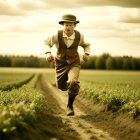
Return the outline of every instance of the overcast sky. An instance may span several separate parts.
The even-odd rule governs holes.
[[[118,56],[127,55],[136,57],[140,57],[140,0],[83,0],[26,0],[0,0],[0,54],[30,55],[35,55],[44,57],[45,50],[43,45],[44,43],[44,39],[49,35],[56,32],[57,30],[62,29],[62,26],[58,24],[63,14],[74,14],[80,22],[75,28],[85,35],[86,40],[91,43],[91,55],[99,55],[103,53],[108,53],[114,56]]]

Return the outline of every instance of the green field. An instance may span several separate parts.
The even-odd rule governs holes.
[[[45,102],[44,96],[36,89],[34,87],[39,74],[45,74],[47,78],[45,79],[53,83],[55,78],[54,70],[50,69],[0,69],[0,115],[1,113],[0,120],[0,135],[2,133],[7,134],[12,132],[21,127],[25,127],[29,124],[33,123],[39,113],[44,110]],[[80,78],[80,82],[81,88],[79,94],[95,104],[102,104],[107,106],[107,110],[115,111],[119,111],[123,113],[129,113],[133,118],[137,118],[140,114],[140,71],[103,71],[85,70],[81,70]],[[9,90],[8,89],[4,91],[2,87],[7,87],[10,85],[12,86],[20,82],[26,81],[28,78],[28,82],[24,83],[21,87],[13,88]],[[30,78],[30,77],[34,74],[34,77]]]
[[[43,111],[45,102],[44,96],[38,91],[34,88],[37,78],[38,74],[36,72],[35,76],[31,76],[34,74],[27,71],[27,70],[23,73],[21,69],[21,73],[15,69],[16,72],[11,72],[11,70],[6,71],[4,72],[2,68],[0,74],[2,78],[0,80],[0,106],[0,138],[2,134],[3,135],[7,136],[17,130],[22,130],[20,129],[26,128],[30,125],[32,125],[36,119],[38,114],[42,111]],[[17,85],[22,84],[19,86]]]
[[[108,105],[107,106],[109,110],[113,110],[115,111],[119,109],[120,110],[124,112],[128,112],[130,114],[134,117],[138,117],[136,116],[140,115],[140,72],[120,71],[82,71],[81,74],[80,78],[81,84],[81,94],[85,97],[89,99],[93,102],[96,103],[100,103],[106,105]]]
[[[34,75],[29,74],[25,73],[26,74],[19,73],[21,74],[17,73],[0,73],[0,79],[1,77],[0,82],[0,90],[4,91],[9,90],[13,90],[11,89],[20,87],[25,84],[29,82],[30,80],[31,79],[32,79]]]

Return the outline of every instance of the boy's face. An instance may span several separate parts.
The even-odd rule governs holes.
[[[64,25],[64,32],[68,35],[72,35],[74,31],[74,29],[76,26],[76,24],[72,22],[64,22],[63,27]]]

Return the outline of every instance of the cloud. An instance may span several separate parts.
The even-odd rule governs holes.
[[[20,9],[26,11],[32,11],[45,10],[49,9],[49,4],[45,3],[41,0],[40,1],[28,0],[20,0],[22,1],[17,1],[19,2],[15,5]]]
[[[7,32],[45,32],[47,33],[56,30],[58,30],[60,26],[58,22],[63,14],[71,12],[71,13],[76,14],[78,20],[80,20],[80,24],[78,24],[76,29],[77,29],[85,33],[88,37],[101,38],[127,38],[131,37],[138,38],[140,35],[140,30],[139,32],[140,25],[132,24],[130,23],[139,23],[140,11],[140,9],[136,8],[125,8],[113,6],[111,7],[106,7],[108,6],[103,7],[99,6],[87,7],[86,8],[86,4],[89,5],[86,1],[81,0],[81,3],[79,4],[80,8],[76,7],[79,0],[75,1],[75,4],[72,0],[67,2],[67,1],[62,0],[58,1],[50,0],[42,0],[35,2],[33,1],[35,0],[22,0],[12,4],[0,3],[0,4],[3,8],[4,9],[10,9],[5,12],[5,14],[10,15],[8,16],[1,16],[0,19],[0,31]],[[69,5],[74,3],[73,8],[74,9],[63,9],[63,8],[58,11],[57,6],[57,5],[65,8],[71,6]],[[93,1],[89,1],[90,4],[93,5]],[[56,9],[51,9],[51,7],[56,7]],[[62,4],[68,5],[66,7]],[[2,11],[4,14],[4,10],[3,10],[0,10],[1,11]],[[114,3],[117,2],[112,0]]]
[[[6,1],[1,1],[0,4],[0,15],[13,16],[24,16],[31,15],[38,12],[40,9],[40,11],[47,10],[49,9],[48,5],[43,2],[40,0],[41,1],[36,1],[36,2],[33,0],[23,0],[17,1],[19,0],[4,0]]]
[[[140,19],[139,18],[129,17],[127,18],[129,19],[124,19],[123,22],[130,23],[140,23]]]
[[[15,16],[21,15],[25,15],[25,13],[16,7],[6,3],[7,2],[0,2],[0,15],[5,15],[12,16],[17,15]]]
[[[132,8],[130,11],[130,9],[126,11],[124,9],[124,11],[120,16],[120,20],[121,22],[130,23],[140,23],[140,9]]]
[[[61,0],[58,1],[54,0],[42,0],[42,2],[47,3],[52,7],[67,8],[72,8],[70,9],[78,7],[81,8],[79,7],[95,6],[112,6],[127,7],[131,7],[140,8],[140,1],[138,0],[87,0],[89,1],[85,0],[69,0],[71,1]]]
[[[135,9],[115,7],[109,7],[111,8],[105,7],[89,7],[87,8],[81,8],[80,14],[78,9],[73,9],[72,12],[76,14],[78,20],[80,20],[80,24],[78,24],[76,29],[84,33],[89,37],[100,38],[127,38],[131,37],[136,38],[140,36],[140,30],[139,32],[140,25],[133,24],[129,23],[129,25],[125,20],[131,18],[127,16],[139,17],[139,10],[135,8]],[[46,32],[46,34],[49,32],[57,31],[57,30],[62,27],[58,24],[58,22],[61,18],[62,14],[64,14],[64,12],[68,13],[69,11],[68,9],[66,10],[61,9],[61,10],[56,13],[56,12],[52,10],[51,12],[45,13],[40,12],[40,11],[36,14],[25,16],[16,16],[12,17],[8,16],[1,18],[0,22],[1,26],[0,27],[0,31],[7,32],[5,31],[18,32]]]
[[[58,26],[58,21],[56,20],[54,16],[56,15],[52,15],[48,14],[49,15],[39,15],[23,16],[6,16],[6,17],[4,16],[0,17],[0,32],[45,32],[50,31],[56,29],[59,25]],[[55,19],[55,23],[54,21]]]
[[[106,1],[100,0],[87,0],[89,1],[81,0],[69,0],[71,1],[61,0],[58,1],[54,0],[41,0],[37,1],[31,0],[6,0],[0,2],[0,15],[24,15],[29,14],[36,13],[39,11],[46,12],[52,9],[58,12],[58,10],[65,9],[72,9],[70,10],[83,8],[90,7],[95,7],[100,6],[98,7],[105,6],[117,6],[121,7],[136,8],[140,8],[140,1],[138,0],[104,0]]]
[[[140,8],[140,1],[138,0],[103,0],[105,1],[101,0],[87,0],[89,1],[81,0],[76,0],[77,3],[80,3],[84,5],[91,6],[114,6],[125,7],[129,7],[132,8],[130,7]],[[71,0],[73,1],[75,0]]]
[[[85,7],[81,1],[78,2],[77,0],[68,0],[70,1],[64,0],[58,0],[60,1],[56,0],[42,0],[42,2],[46,5],[47,5],[51,8],[62,9],[60,8],[66,9],[70,8],[71,9],[77,8],[86,7],[86,4]]]

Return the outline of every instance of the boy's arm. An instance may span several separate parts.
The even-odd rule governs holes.
[[[79,46],[81,46],[84,50],[83,60],[86,62],[89,60],[90,50],[90,43],[86,41],[85,40],[83,35],[81,33],[80,37],[80,41]]]
[[[55,43],[56,45],[57,39],[57,35],[51,35],[53,36],[49,36],[45,41],[44,39],[44,43],[45,49],[46,59],[48,62],[52,62],[54,59],[54,57],[51,53],[51,48],[52,48]]]
[[[51,48],[52,48],[55,43],[56,45],[57,37],[56,35],[51,35],[53,36],[48,36],[47,39],[44,40],[44,41],[45,54],[46,54],[51,52]]]

